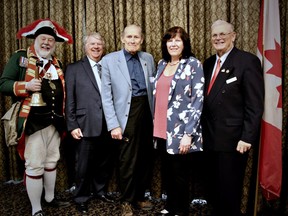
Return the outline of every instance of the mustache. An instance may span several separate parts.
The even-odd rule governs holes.
[[[51,48],[49,44],[43,44],[42,43],[41,48],[50,49],[51,49]]]

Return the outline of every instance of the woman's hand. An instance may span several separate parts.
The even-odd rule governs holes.
[[[192,137],[187,135],[188,134],[184,134],[184,135],[181,140],[180,142],[179,149],[179,154],[187,154],[189,151],[191,147]]]

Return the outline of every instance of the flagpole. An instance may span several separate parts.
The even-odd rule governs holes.
[[[257,216],[259,193],[259,177],[260,163],[261,145],[262,142],[261,141],[262,124],[262,122],[260,132],[259,142],[257,164],[256,182],[255,189],[255,194],[254,211],[253,216]],[[261,0],[260,11],[260,15],[259,28],[263,28],[262,29],[261,34],[262,41],[261,39],[261,44],[257,44],[257,48],[259,51],[259,45],[260,45],[262,49],[260,49],[261,51],[261,57],[262,73],[264,73],[263,67],[264,59],[264,33],[262,32],[265,32],[264,27],[265,27],[264,22],[264,1],[266,0]],[[259,29],[258,30],[258,43],[259,41]]]
[[[257,170],[256,181],[255,190],[255,194],[254,211],[253,216],[257,216],[257,212],[258,208],[257,210],[258,203],[259,185],[259,166],[261,147],[261,137],[260,135],[259,145],[258,152],[257,156],[258,154],[257,163]]]

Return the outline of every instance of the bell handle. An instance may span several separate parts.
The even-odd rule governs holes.
[[[39,67],[43,67],[43,61],[41,60],[37,60],[36,63],[35,78],[35,79],[39,79]]]

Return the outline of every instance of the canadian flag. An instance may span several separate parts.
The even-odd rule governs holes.
[[[259,168],[259,180],[264,196],[268,201],[280,197],[282,176],[282,88],[281,55],[280,30],[279,5],[278,0],[262,0],[258,36],[258,44],[257,55],[262,62],[265,86],[265,99],[264,112],[262,122]]]

